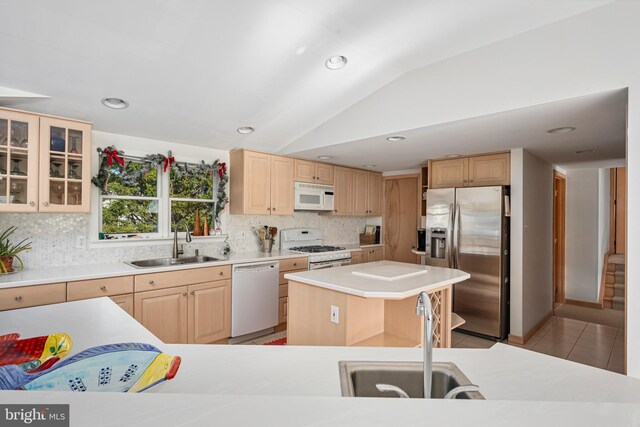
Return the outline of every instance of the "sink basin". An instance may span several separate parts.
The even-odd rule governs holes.
[[[221,260],[218,258],[206,256],[188,256],[190,257],[174,258],[161,258],[145,260],[141,260],[129,262],[125,263],[133,266],[137,268],[145,268],[167,266],[179,265],[192,264],[196,264]]]
[[[402,389],[412,398],[424,398],[423,387],[423,366],[421,362],[397,362],[347,361],[340,361],[339,365],[342,396],[351,397],[372,397],[399,398],[395,393],[377,391],[376,384],[388,384],[396,386]],[[432,380],[432,398],[444,398],[447,392],[458,386],[472,384],[469,380],[455,364],[447,362],[434,362]],[[457,395],[456,399],[485,399],[480,392],[464,392]]]

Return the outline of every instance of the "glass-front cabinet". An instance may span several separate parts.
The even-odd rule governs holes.
[[[40,122],[40,173],[39,196],[40,202],[39,211],[44,212],[90,212],[91,156],[91,125],[86,123],[47,117],[41,117]]]
[[[38,210],[38,136],[39,116],[8,110],[0,110],[0,212],[29,212]]]

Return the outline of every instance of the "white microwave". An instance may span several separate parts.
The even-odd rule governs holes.
[[[326,185],[312,184],[300,182],[295,182],[294,186],[295,192],[295,200],[294,209],[297,210],[322,211],[332,211],[334,208],[334,187],[330,185]]]

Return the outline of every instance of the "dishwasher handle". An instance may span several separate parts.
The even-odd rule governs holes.
[[[267,271],[273,269],[279,270],[279,262],[266,262],[264,263],[254,263],[234,265],[233,268],[233,273],[240,272],[256,272]]]

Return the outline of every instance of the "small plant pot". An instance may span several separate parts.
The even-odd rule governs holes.
[[[14,258],[11,256],[2,256],[4,257],[0,257],[0,259],[4,265],[5,268],[8,274],[14,271],[13,266],[13,262]]]

